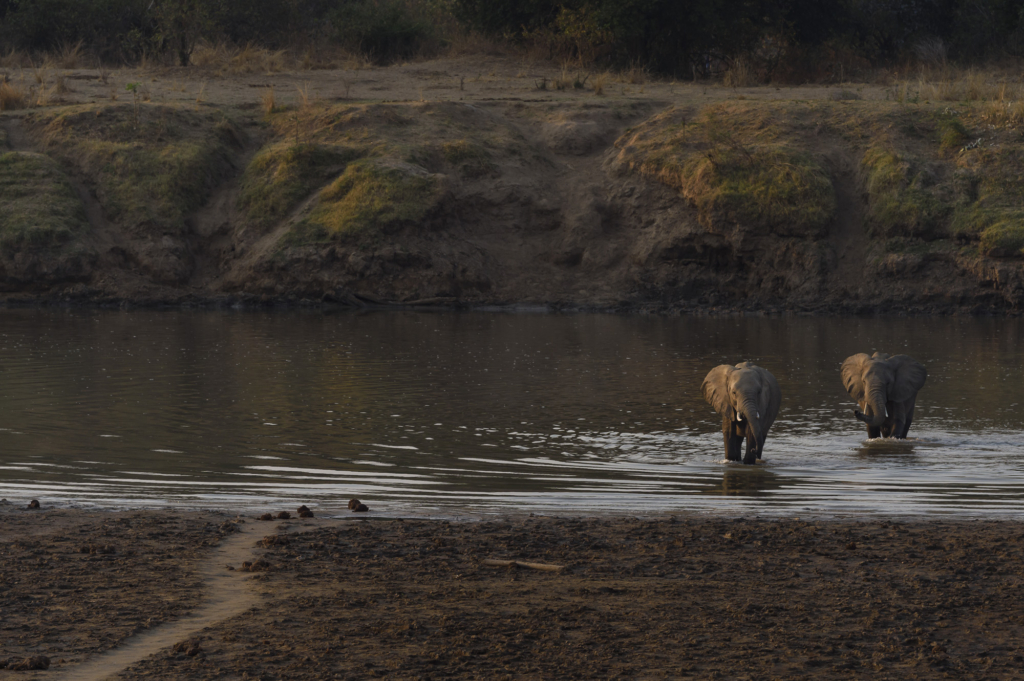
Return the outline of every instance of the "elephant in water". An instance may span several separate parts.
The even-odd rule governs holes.
[[[743,438],[747,438],[747,448],[743,464],[753,464],[760,458],[768,432],[776,417],[781,403],[781,392],[773,374],[749,362],[742,362],[735,366],[721,365],[711,370],[701,386],[703,397],[723,418],[722,426],[727,460],[740,461],[740,448]]]
[[[925,384],[927,372],[924,366],[907,355],[891,355],[876,352],[870,357],[864,353],[859,353],[846,359],[841,366],[843,384],[850,395],[858,404],[860,409],[855,411],[855,417],[867,424],[868,438],[889,437],[905,439],[913,419],[917,393]]]

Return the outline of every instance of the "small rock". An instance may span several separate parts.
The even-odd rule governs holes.
[[[230,571],[234,571],[235,570],[234,566],[230,565],[225,565],[226,569]]]
[[[177,643],[173,648],[173,652],[177,654],[184,653],[192,658],[201,651],[201,647],[199,639],[191,639]]]
[[[291,516],[289,512],[285,511],[280,511],[276,516],[277,519],[287,519],[291,518]]]
[[[38,500],[31,500],[27,508],[30,509],[37,509],[41,508]]]
[[[352,509],[355,512],[368,512],[369,510],[368,506],[364,504],[360,503],[356,507]]]
[[[25,658],[19,661],[9,661],[7,668],[14,671],[45,670],[50,666],[50,658],[43,656],[32,656],[34,657]]]
[[[246,572],[256,572],[270,570],[270,564],[262,558],[252,562],[247,561],[242,564],[241,571]]]
[[[302,504],[297,510],[299,518],[311,518],[315,517],[313,513],[309,508]]]
[[[855,542],[851,542],[846,545],[847,550],[855,550],[857,549],[857,545]]]
[[[259,520],[264,521],[270,521],[274,519],[274,516],[270,513],[263,513],[259,518]]]
[[[285,545],[289,544],[289,538],[284,535],[269,535],[264,537],[260,544],[267,547],[278,545]]]
[[[361,503],[358,499],[351,499],[348,503],[348,508],[351,510],[355,510],[355,508],[362,504]]]

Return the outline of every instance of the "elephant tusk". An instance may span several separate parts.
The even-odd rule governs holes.
[[[742,412],[737,412],[737,421],[741,421],[743,420],[743,416]]]
[[[888,419],[889,416],[887,408],[887,405],[886,407],[884,407],[885,415]]]
[[[760,417],[759,412],[756,412],[756,416],[759,420]]]

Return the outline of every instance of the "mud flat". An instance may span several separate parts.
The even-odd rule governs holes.
[[[1021,226],[1020,130],[1000,102],[907,101],[876,85],[735,88],[601,76],[600,87],[570,80],[548,64],[475,57],[353,70],[233,74],[199,69],[75,70],[54,74],[65,86],[43,106],[0,113],[0,304],[417,307],[546,306],[551,308],[678,312],[719,310],[867,313],[1019,313],[1024,306],[1024,231]],[[33,74],[12,72],[9,80],[28,89]],[[123,97],[128,82],[141,88],[137,103]]]
[[[766,519],[716,516],[561,518],[521,517],[479,522],[345,517],[264,521],[210,513],[33,511],[2,506],[0,664],[48,657],[48,671],[4,671],[4,678],[234,679],[409,678],[790,678],[828,675],[839,678],[1024,678],[1024,524],[1016,521]],[[561,566],[552,570],[487,564],[490,559]]]

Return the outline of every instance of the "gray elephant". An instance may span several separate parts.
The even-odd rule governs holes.
[[[925,384],[927,372],[924,366],[907,355],[890,355],[877,352],[870,357],[864,353],[859,353],[848,358],[842,364],[841,373],[844,386],[850,395],[858,404],[860,409],[855,411],[855,416],[866,424],[869,438],[890,437],[905,439],[913,420],[917,393]]]
[[[739,462],[742,439],[747,438],[747,448],[743,464],[754,464],[761,456],[768,432],[776,417],[781,403],[781,392],[773,375],[768,371],[749,362],[742,362],[734,366],[721,365],[711,370],[703,382],[701,387],[704,398],[723,418],[722,427],[725,445],[726,459]]]

